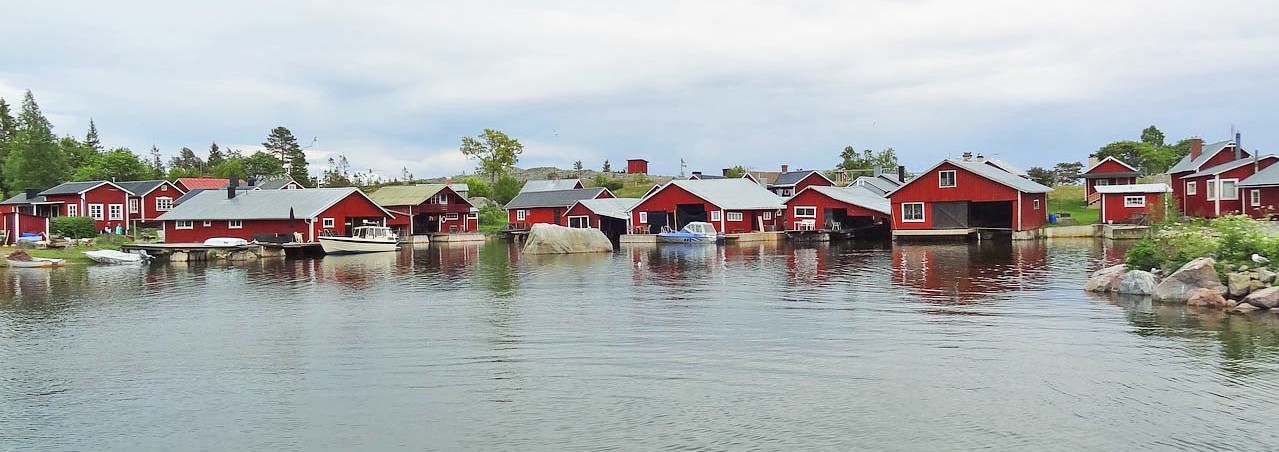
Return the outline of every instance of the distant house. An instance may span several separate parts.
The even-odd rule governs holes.
[[[206,190],[198,192],[158,218],[163,224],[165,243],[198,243],[214,237],[230,237],[251,240],[263,235],[278,235],[293,236],[304,242],[314,242],[321,234],[348,235],[353,227],[369,224],[383,224],[394,215],[376,204],[357,188],[321,188],[302,190]]]
[[[783,199],[757,184],[745,179],[714,179],[710,180],[673,180],[646,195],[630,211],[633,230],[659,234],[664,228],[677,230],[694,221],[707,222],[713,225],[717,231],[728,233],[750,232],[777,229],[785,206]]]
[[[50,218],[55,215],[53,211],[60,206],[56,203],[50,203],[43,197],[38,195],[38,190],[28,190],[0,202],[0,230],[5,231],[3,245],[14,244],[17,237],[24,233],[37,234],[47,234],[50,226]]]
[[[123,229],[130,227],[132,218],[127,208],[132,193],[115,183],[107,181],[87,181],[85,182],[66,182],[38,193],[48,201],[46,202],[57,204],[58,208],[53,212],[53,216],[85,216],[95,219],[95,227],[99,230],[119,227]]]
[[[604,198],[600,199],[586,199],[577,201],[567,211],[565,215],[568,227],[581,228],[594,228],[600,230],[613,241],[617,242],[620,236],[628,233],[628,211],[640,200],[636,198]]]
[[[534,224],[544,223],[566,226],[565,214],[572,205],[579,201],[587,199],[614,198],[615,197],[607,188],[597,187],[563,190],[523,192],[510,201],[504,208],[508,214],[508,221],[511,227],[519,230],[528,229]]]
[[[552,179],[550,180],[530,180],[525,182],[519,193],[550,191],[556,191],[578,189],[584,188],[580,179]]]
[[[885,196],[903,183],[894,178],[882,175],[877,176],[861,176],[855,179],[850,185],[864,188],[880,196]]]
[[[768,185],[768,189],[778,196],[784,197],[788,197],[810,186],[833,186],[836,184],[819,171],[809,170],[802,170],[791,172],[781,172],[774,181]]]
[[[1243,158],[1204,168],[1196,172],[1181,176],[1180,180],[1185,188],[1182,203],[1183,214],[1198,217],[1211,218],[1234,213],[1245,213],[1248,209],[1248,200],[1240,193],[1240,185],[1259,171],[1267,168],[1276,162],[1279,158],[1273,155],[1251,158]]]
[[[1236,144],[1235,140],[1228,140],[1205,144],[1203,139],[1195,137],[1190,140],[1190,152],[1169,169],[1167,173],[1170,177],[1174,200],[1179,210],[1190,214],[1190,210],[1201,210],[1202,206],[1193,204],[1202,201],[1204,187],[1200,186],[1199,181],[1189,181],[1182,178],[1205,169],[1233,161],[1251,157],[1251,153]],[[1186,204],[1189,197],[1192,205]]]
[[[875,225],[887,225],[891,220],[891,202],[882,195],[860,186],[838,187],[812,185],[803,189],[786,200],[785,219],[786,230],[826,230],[841,231]]]
[[[118,182],[117,184],[129,192],[127,209],[133,224],[150,224],[155,222],[159,216],[173,207],[177,199],[185,194],[172,183],[164,180],[147,180],[141,181]]]
[[[185,193],[193,190],[208,189],[222,189],[227,187],[229,182],[228,178],[197,177],[199,178],[178,178],[172,182],[174,185]],[[248,186],[247,182],[242,180],[237,182],[237,186]]]
[[[627,174],[648,174],[648,161],[644,159],[636,158],[627,160]]]
[[[889,193],[892,206],[894,235],[917,235],[921,232],[932,231],[924,235],[931,235],[938,231],[962,232],[976,228],[1013,231],[1024,231],[1040,228],[1047,223],[1046,194],[1052,189],[982,162],[946,159]]]
[[[268,178],[260,180],[249,179],[245,181],[243,185],[247,185],[262,190],[279,190],[304,189],[306,188],[292,178],[287,176],[282,177]]]
[[[1269,165],[1237,184],[1244,193],[1245,202],[1244,211],[1249,215],[1255,218],[1268,219],[1274,219],[1279,212],[1279,172],[1279,165]]]
[[[1168,185],[1160,183],[1146,184],[1102,185],[1097,187],[1099,198],[1098,203],[1100,207],[1100,222],[1105,224],[1118,223],[1143,223],[1160,220],[1164,217],[1167,206],[1163,197],[1172,190]]]
[[[1101,160],[1093,162],[1087,170],[1081,175],[1084,180],[1085,192],[1085,200],[1090,204],[1096,203],[1100,198],[1096,191],[1096,186],[1136,184],[1136,179],[1141,175],[1138,169],[1114,157],[1107,157]]]
[[[463,196],[455,191],[450,185],[440,184],[422,184],[402,186],[385,186],[368,195],[374,202],[396,215],[388,221],[386,225],[396,229],[402,237],[440,233],[473,232],[478,230],[478,210]]]

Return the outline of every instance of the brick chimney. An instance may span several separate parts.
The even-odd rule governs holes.
[[[1199,137],[1192,137],[1190,140],[1190,156],[1192,160],[1198,159],[1202,155],[1203,151],[1204,140]]]
[[[786,164],[782,164],[780,169],[782,173],[787,173],[789,169],[789,166]]]

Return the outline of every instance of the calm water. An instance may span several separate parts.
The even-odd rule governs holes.
[[[0,270],[0,449],[25,450],[816,450],[1276,450],[1279,442],[1279,315],[1232,316],[1087,296],[1079,290],[1087,272],[1122,254],[1098,241],[1072,243],[903,246],[812,246],[644,247],[604,256],[522,256],[501,244],[420,248],[403,253],[206,266],[173,264],[143,269],[100,267]]]

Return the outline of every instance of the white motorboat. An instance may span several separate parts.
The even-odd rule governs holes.
[[[30,260],[25,260],[5,259],[9,267],[18,268],[37,268],[60,267],[64,265],[64,259],[58,259],[31,257]]]
[[[250,243],[247,240],[239,238],[218,238],[217,237],[208,239],[203,242],[203,246],[214,247],[237,247],[246,246]]]
[[[361,226],[353,229],[351,237],[329,236],[321,236],[318,241],[326,254],[346,254],[380,252],[394,251],[399,249],[399,238],[389,227],[377,226]]]
[[[112,250],[96,250],[83,252],[84,255],[97,263],[114,265],[127,264],[136,264],[148,262],[152,256],[139,253],[131,253]]]
[[[690,222],[684,228],[679,231],[664,232],[657,234],[656,240],[660,243],[718,243],[723,241],[725,237],[724,234],[718,233],[710,223],[702,222]]]

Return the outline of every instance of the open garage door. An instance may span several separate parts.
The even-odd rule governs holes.
[[[680,230],[690,222],[704,222],[708,221],[708,215],[703,204],[677,204],[675,213],[676,223],[674,229]]]
[[[968,215],[970,220],[971,227],[998,229],[1012,229],[1014,220],[1013,209],[1014,201],[999,201],[997,202],[975,202],[969,203]]]
[[[936,202],[932,204],[932,217],[933,229],[962,229],[971,227],[969,224],[969,203],[962,201],[960,202]]]

